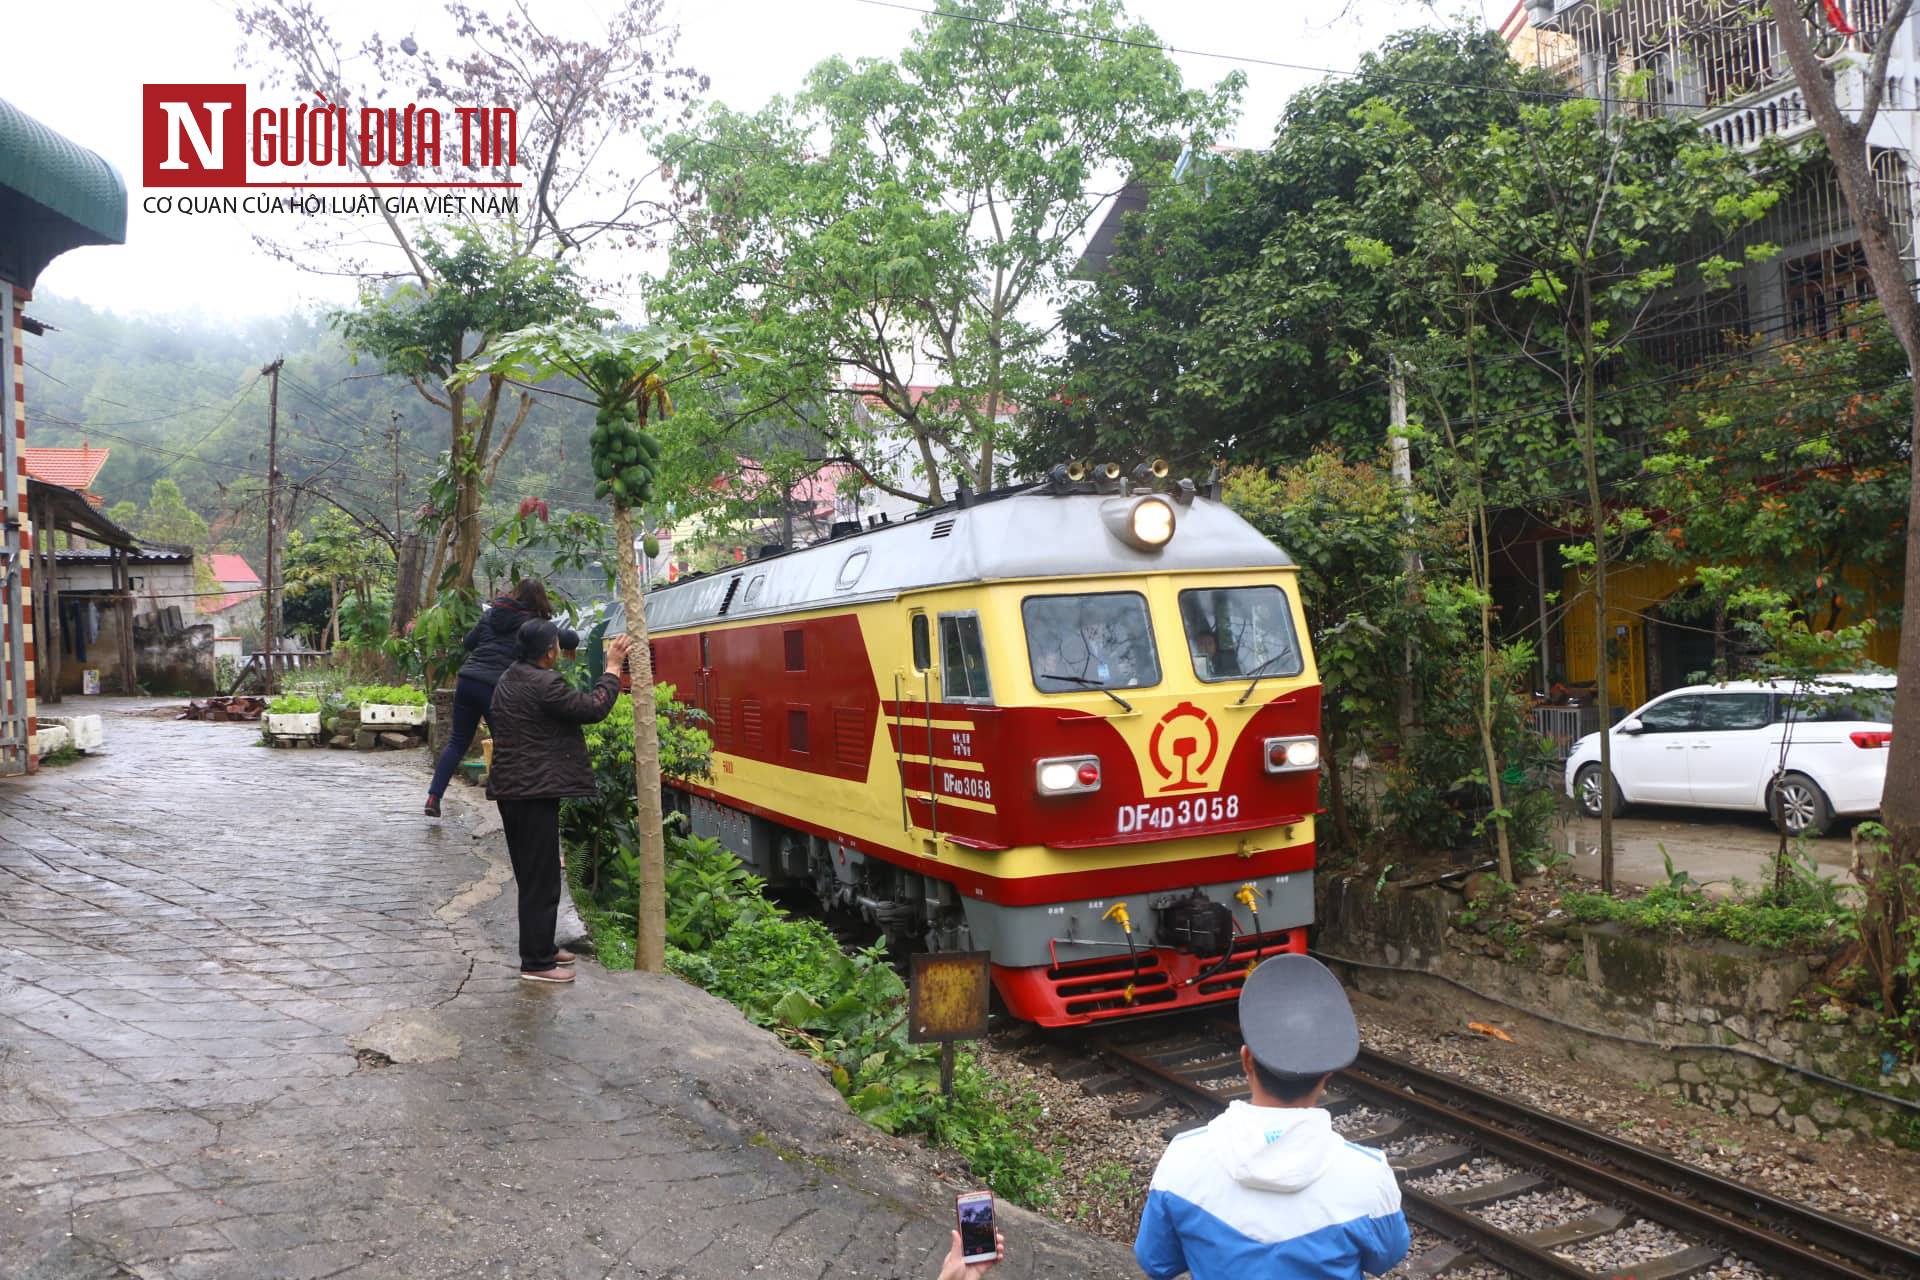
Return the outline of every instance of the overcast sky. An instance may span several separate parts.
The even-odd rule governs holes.
[[[0,96],[115,164],[130,187],[128,244],[80,249],[59,257],[42,275],[39,288],[124,313],[196,312],[235,319],[349,300],[350,286],[278,263],[256,246],[249,233],[260,219],[147,215],[140,210],[139,104],[142,84],[254,81],[234,67],[238,33],[230,5],[213,0],[63,0],[57,3],[7,3],[1,24],[9,51]],[[827,56],[888,56],[903,48],[920,16],[852,0],[676,0],[682,33],[678,57],[711,76],[713,99],[747,109],[799,86],[808,69]],[[1418,0],[1326,0],[1129,0],[1129,13],[1151,26],[1164,43],[1185,49],[1295,64],[1300,68],[1351,68],[1389,32],[1433,19]],[[1230,141],[1264,146],[1288,96],[1321,76],[1312,71],[1184,53],[1176,58],[1189,84],[1211,84],[1236,68],[1247,76],[1242,116]],[[412,34],[431,49],[444,26],[443,9],[431,0],[316,0],[339,34],[378,32],[391,42]],[[612,0],[524,0],[542,24],[581,33]],[[1506,0],[1443,0],[1439,12],[1497,23],[1511,6]]]

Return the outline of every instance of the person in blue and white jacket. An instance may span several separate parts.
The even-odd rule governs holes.
[[[1258,965],[1240,994],[1241,1061],[1249,1077],[1252,1101],[1236,1101],[1209,1125],[1174,1138],[1156,1169],[1135,1244],[1136,1258],[1149,1278],[1167,1280],[1188,1272],[1197,1280],[1353,1280],[1387,1272],[1407,1255],[1410,1239],[1395,1175],[1380,1152],[1347,1143],[1333,1131],[1330,1114],[1317,1106],[1331,1073],[1352,1063],[1358,1052],[1358,1027],[1339,981],[1321,963],[1303,955],[1280,955]]]

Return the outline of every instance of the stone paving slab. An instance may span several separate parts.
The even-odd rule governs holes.
[[[256,727],[156,719],[149,704],[100,700],[108,716],[106,754],[29,778],[0,780],[0,1280],[521,1277],[933,1277],[946,1246],[953,1189],[931,1179],[916,1148],[867,1130],[813,1068],[723,1003],[672,979],[583,968],[571,989],[518,982],[503,848],[472,793],[455,788],[447,822],[420,818],[424,754],[272,751],[254,746]],[[1125,1249],[1008,1209],[1011,1256],[997,1277],[1138,1275]]]

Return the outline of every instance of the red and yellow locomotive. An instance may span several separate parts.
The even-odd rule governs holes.
[[[656,676],[710,716],[715,762],[708,782],[674,784],[695,833],[716,837],[772,882],[808,883],[827,904],[858,909],[900,945],[991,952],[995,984],[1012,1015],[1044,1025],[1064,1025],[1232,1000],[1254,960],[1303,947],[1312,912],[1320,691],[1290,562],[1281,551],[1214,498],[1110,469],[1098,482],[1055,475],[1035,488],[965,501],[649,592],[647,604]]]

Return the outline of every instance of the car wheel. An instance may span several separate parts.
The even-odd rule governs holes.
[[[1588,817],[1598,817],[1601,813],[1604,800],[1602,769],[1598,764],[1590,764],[1580,769],[1576,775],[1574,788],[1576,801],[1581,812]],[[1617,779],[1613,788],[1613,815],[1618,817],[1624,807],[1620,797]]]
[[[1819,786],[1801,773],[1786,773],[1773,788],[1771,808],[1774,821],[1785,829],[1788,835],[1815,838],[1824,835],[1832,820],[1831,806]]]

